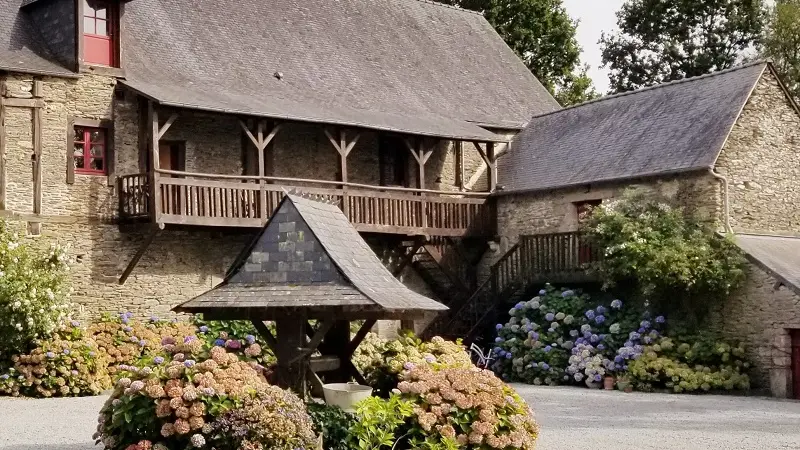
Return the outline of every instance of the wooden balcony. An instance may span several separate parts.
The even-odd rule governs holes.
[[[150,173],[121,176],[118,180],[120,220],[125,222],[146,220],[161,225],[174,225],[261,228],[275,211],[285,194],[295,189],[304,193],[322,195],[337,203],[359,232],[439,236],[491,236],[494,232],[494,213],[486,194],[450,192],[392,187],[382,187],[338,182],[270,177],[212,175],[162,170],[156,170],[157,177]]]

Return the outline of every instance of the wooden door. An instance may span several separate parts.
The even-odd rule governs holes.
[[[574,204],[577,212],[579,227],[585,223],[591,215],[592,209],[602,204],[602,200],[590,200]],[[583,265],[591,261],[592,257],[592,248],[588,243],[584,242],[582,236],[580,236],[581,242],[579,243],[578,250],[579,264]]]
[[[800,330],[794,330],[791,332],[792,342],[791,350],[792,366],[793,394],[794,398],[800,400]]]

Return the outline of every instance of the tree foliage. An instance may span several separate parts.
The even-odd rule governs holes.
[[[595,98],[597,94],[593,87],[584,67],[580,64],[580,49],[576,36],[577,22],[571,19],[560,0],[443,0],[444,3],[475,11],[481,12],[508,44],[520,57],[528,68],[563,105],[569,105]]]
[[[731,67],[742,60],[744,52],[758,43],[764,27],[765,11],[762,0],[627,0],[617,14],[619,31],[613,34],[603,34],[601,39],[603,64],[610,69],[609,79],[612,92],[622,92],[661,83],[705,74]]]
[[[772,60],[780,75],[782,80],[794,95],[796,99],[800,102],[800,0],[779,0],[771,10],[769,20],[764,39],[762,52],[763,56]]]

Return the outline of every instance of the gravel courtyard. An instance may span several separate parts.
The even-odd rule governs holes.
[[[570,388],[545,388],[519,385],[515,387],[533,406],[542,429],[538,449],[543,450],[571,450],[576,448],[625,450],[732,449],[800,449],[800,402],[721,396],[695,396],[609,392]],[[96,415],[106,398],[27,400],[0,398],[0,450],[97,450],[91,439],[96,423]]]

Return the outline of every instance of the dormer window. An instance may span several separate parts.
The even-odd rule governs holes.
[[[83,58],[85,63],[113,67],[117,67],[116,34],[118,19],[117,6],[115,2],[104,0],[83,0]]]

